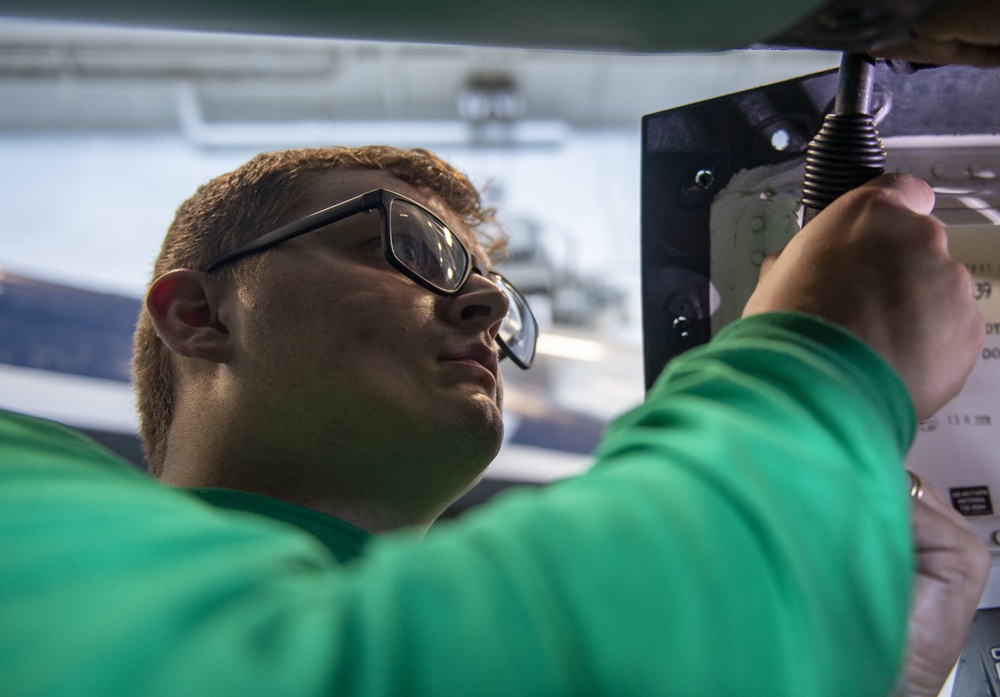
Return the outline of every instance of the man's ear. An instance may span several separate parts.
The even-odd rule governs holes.
[[[146,295],[146,307],[158,336],[173,352],[182,356],[223,364],[229,360],[232,348],[230,331],[223,305],[230,297],[227,286],[205,273],[189,269],[175,269],[155,279]]]

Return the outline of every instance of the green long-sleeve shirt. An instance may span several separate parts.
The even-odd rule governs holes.
[[[181,492],[161,486],[86,440],[55,425],[7,412],[0,417],[0,686],[4,695],[442,695],[736,695],[885,696],[899,669],[913,566],[902,458],[915,430],[912,406],[898,377],[869,349],[837,328],[797,315],[768,315],[734,323],[710,344],[673,361],[643,404],[612,425],[590,473],[537,491],[518,492],[432,531],[422,542],[401,533],[370,543],[364,558],[342,567],[314,537],[282,523],[213,508]]]

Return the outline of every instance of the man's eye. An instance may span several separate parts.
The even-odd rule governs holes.
[[[421,262],[426,256],[426,250],[424,246],[405,239],[395,246],[395,251],[400,260],[406,262]]]
[[[328,239],[331,245],[345,252],[367,255],[381,252],[382,242],[381,236],[377,231],[367,230],[357,230],[343,231],[337,235],[330,235]]]

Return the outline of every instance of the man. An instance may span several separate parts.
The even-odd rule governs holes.
[[[427,154],[365,148],[266,155],[203,189],[181,209],[164,251],[137,336],[137,379],[153,464],[170,484],[212,488],[201,495],[220,506],[255,511],[255,517],[206,507],[188,494],[150,483],[86,444],[41,423],[7,414],[0,422],[5,447],[0,490],[5,538],[0,609],[10,640],[2,638],[4,682],[14,693],[273,694],[647,694],[885,694],[897,679],[911,586],[910,506],[900,465],[918,417],[932,413],[960,389],[984,334],[964,269],[947,258],[941,228],[928,215],[934,196],[917,179],[888,177],[845,196],[815,220],[769,267],[742,320],[708,346],[672,363],[643,406],[612,427],[593,472],[540,493],[523,493],[427,537],[424,543],[368,535],[402,527],[421,529],[479,476],[501,442],[499,351],[528,364],[523,335],[503,327],[520,298],[499,284],[468,224],[483,215],[457,176]],[[913,504],[920,570],[907,674],[913,694],[933,694],[954,660],[986,572],[982,546],[932,492]],[[205,246],[189,238],[207,226],[221,234]],[[156,424],[156,400],[170,417]]]

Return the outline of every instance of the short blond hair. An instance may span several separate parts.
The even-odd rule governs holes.
[[[287,150],[260,154],[232,172],[212,179],[181,205],[168,230],[153,270],[153,279],[175,268],[199,269],[225,253],[278,226],[289,207],[295,203],[305,183],[316,174],[333,169],[361,168],[383,170],[412,185],[435,193],[474,230],[481,232],[493,221],[493,210],[483,207],[480,193],[467,177],[435,155],[423,149],[405,150],[387,146],[368,146],[356,148],[336,147]],[[139,316],[134,338],[133,374],[141,436],[150,473],[160,474],[166,454],[166,439],[175,411],[175,373],[171,351],[157,336],[144,306]],[[252,257],[219,271],[238,279],[252,269],[259,258]],[[492,257],[503,245],[501,238],[496,236],[483,240]]]

